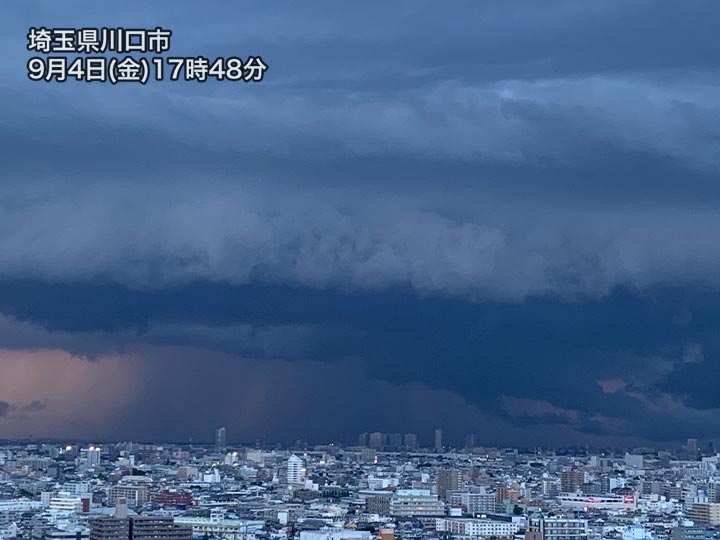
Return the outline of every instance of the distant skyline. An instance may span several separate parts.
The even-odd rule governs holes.
[[[0,439],[42,437],[111,440],[211,440],[216,427],[226,426],[229,441],[352,440],[360,431],[416,432],[425,445],[440,425],[448,442],[475,433],[478,444],[518,446],[676,446],[691,436],[704,441],[720,439],[720,77],[720,3],[700,0],[692,6],[661,0],[458,2],[451,7],[435,2],[209,2],[51,3],[31,0],[6,3],[0,23],[0,158]],[[172,54],[218,56],[261,54],[270,67],[260,84],[166,82],[138,85],[31,82],[26,75],[26,33],[30,27],[163,27],[173,30]]]
[[[539,452],[556,451],[559,455],[572,454],[636,451],[649,452],[666,451],[677,451],[686,452],[687,440],[663,444],[635,445],[602,445],[596,446],[575,444],[545,445],[508,445],[487,443],[475,445],[474,449],[512,449],[530,452]],[[146,445],[164,445],[213,449],[217,450],[214,439],[196,440],[129,439],[125,438],[111,439],[95,439],[67,437],[30,437],[21,438],[0,438],[2,444],[70,445],[80,447],[86,445],[113,445],[127,443]],[[367,447],[374,450],[371,446],[359,444],[351,438],[347,441],[340,438],[321,440],[309,440],[297,439],[293,441],[285,440],[228,440],[225,451],[230,452],[235,449],[244,448],[278,449],[299,451],[306,450],[311,451],[315,447],[335,445],[345,448]],[[418,446],[414,448],[401,447],[397,449],[381,448],[375,450],[381,453],[435,453],[432,442],[432,433],[427,442],[423,442],[423,434],[412,433],[419,436]],[[696,451],[698,455],[709,455],[715,452],[716,441],[708,440],[700,440]],[[445,447],[444,452],[456,452],[461,453],[470,451],[459,438],[454,438]]]

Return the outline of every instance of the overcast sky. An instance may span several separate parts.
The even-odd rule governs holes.
[[[473,432],[479,444],[552,445],[671,445],[689,437],[720,438],[720,45],[720,3],[646,0],[429,2],[168,2],[10,1],[0,20],[0,437],[64,437],[96,439],[209,440],[216,426],[226,425],[230,441],[354,440],[358,431],[413,431],[429,444],[433,428],[443,427],[452,443]],[[26,75],[28,27],[164,27],[172,30],[171,55],[263,57],[269,68],[262,84],[157,82],[141,85],[31,82]]]

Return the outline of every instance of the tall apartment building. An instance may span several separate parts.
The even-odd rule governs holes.
[[[568,469],[561,472],[561,492],[570,493],[578,491],[582,487],[585,482],[585,474],[583,470],[579,469]]]
[[[437,473],[437,492],[440,499],[446,500],[449,492],[458,491],[462,488],[463,484],[462,471],[459,469],[440,469]]]
[[[294,454],[292,454],[287,462],[287,483],[290,485],[297,485],[301,483],[302,479],[302,471],[303,463],[302,459]]]
[[[384,447],[384,434],[380,432],[373,432],[369,434],[369,446],[374,449],[379,450]]]
[[[496,491],[495,498],[497,503],[500,504],[507,502],[513,504],[517,504],[519,500],[519,487],[515,482],[511,487],[503,486],[498,487]]]

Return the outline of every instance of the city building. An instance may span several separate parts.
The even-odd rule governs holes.
[[[449,494],[448,502],[455,507],[461,507],[465,513],[472,515],[483,514],[490,514],[496,512],[496,499],[495,494],[487,492],[484,487],[480,487],[475,491],[456,491]]]
[[[581,487],[585,484],[585,472],[581,469],[566,469],[561,472],[560,480],[561,490],[562,492],[569,493],[579,491]]]
[[[110,505],[115,506],[119,499],[125,499],[128,505],[134,507],[138,507],[143,505],[149,501],[149,491],[147,486],[137,485],[117,485],[110,488],[108,492],[108,501]]]
[[[431,494],[429,490],[398,490],[390,500],[389,511],[390,516],[407,517],[440,516],[445,515],[445,505],[438,499],[437,495]]]
[[[303,463],[302,459],[294,454],[293,453],[287,461],[287,483],[290,485],[296,485],[301,484],[302,480],[302,471]]]
[[[520,529],[520,523],[516,521],[498,521],[485,519],[435,518],[435,528],[438,533],[445,533],[455,536],[478,538],[514,538]]]

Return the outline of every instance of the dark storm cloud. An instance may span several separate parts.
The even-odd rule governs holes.
[[[329,2],[267,4],[219,2],[203,7],[166,2],[138,3],[129,10],[83,2],[18,4],[0,22],[2,124],[0,130],[4,181],[0,193],[0,345],[9,349],[60,349],[90,359],[154,347],[223,352],[236,359],[292,360],[288,373],[317,360],[336,370],[328,386],[355,372],[342,362],[360,362],[369,380],[382,381],[386,400],[392,389],[414,384],[479,408],[499,430],[554,426],[559,437],[594,435],[669,440],[695,434],[715,437],[719,406],[713,388],[719,370],[716,308],[720,307],[719,186],[718,4],[620,0],[593,4],[569,1],[461,2],[449,7],[429,2],[340,4]],[[271,67],[262,85],[162,83],[144,87],[30,83],[25,77],[27,27],[164,26],[173,29],[173,53],[192,55],[262,54]],[[303,394],[317,418],[337,422]],[[182,369],[202,371],[203,362],[186,360]],[[358,415],[353,422],[373,430],[371,418]],[[155,397],[161,401],[175,391],[170,383]],[[695,368],[709,375],[696,381]]]
[[[605,299],[575,304],[549,299],[517,303],[469,303],[451,299],[421,299],[410,293],[349,294],[283,287],[233,287],[201,283],[157,291],[131,291],[115,285],[45,285],[34,282],[4,282],[0,288],[1,310],[36,326],[6,320],[0,329],[6,347],[25,334],[26,338],[14,346],[62,347],[79,355],[100,356],[117,351],[133,352],[147,345],[223,352],[239,358],[286,359],[303,366],[308,361],[338,362],[343,359],[362,363],[367,377],[397,386],[420,383],[427,387],[450,392],[509,426],[559,425],[581,433],[610,437],[632,434],[651,440],[673,440],[694,433],[716,437],[717,410],[697,411],[677,393],[665,388],[666,380],[687,365],[697,366],[707,358],[707,351],[696,343],[718,342],[714,334],[720,297],[698,297],[685,290],[656,290],[646,293],[618,291]],[[693,325],[677,317],[692,308]],[[434,425],[416,419],[415,424],[429,431]],[[369,412],[362,422],[371,425],[374,417]],[[25,300],[28,296],[39,299],[30,307]],[[178,375],[187,377],[187,366]]]

